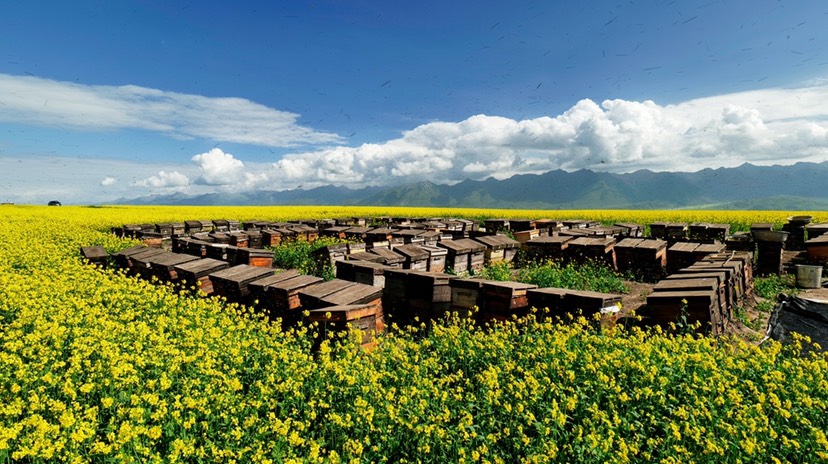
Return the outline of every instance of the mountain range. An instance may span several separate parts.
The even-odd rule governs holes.
[[[414,206],[547,209],[667,209],[684,208],[707,209],[757,209],[812,210],[828,209],[828,161],[820,163],[802,162],[787,166],[758,166],[747,163],[734,168],[705,169],[697,172],[657,172],[645,170],[621,174],[583,170],[571,172],[557,170],[539,174],[523,174],[500,180],[489,178],[481,181],[468,179],[453,185],[442,185],[426,181],[391,187],[370,187],[355,189],[339,186],[324,186],[315,188],[278,191],[262,190],[236,193],[184,194],[158,195],[116,200],[115,204],[154,205],[347,205]]]

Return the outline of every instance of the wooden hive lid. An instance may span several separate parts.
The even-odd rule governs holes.
[[[275,273],[254,281],[249,284],[250,287],[258,287],[263,289],[274,284],[288,280],[297,277],[301,275],[299,271],[294,269],[293,269]]]
[[[692,252],[696,250],[700,245],[699,243],[691,242],[678,242],[669,247],[668,252]]]
[[[304,289],[300,291],[300,294],[305,295],[312,298],[319,299],[331,294],[355,285],[359,285],[357,283],[340,279],[333,279],[333,280],[322,282]]]
[[[204,258],[175,265],[175,269],[183,273],[193,274],[195,278],[199,278],[211,273],[216,272],[229,267],[229,263],[223,261],[210,258]]]
[[[405,256],[411,260],[423,260],[429,258],[429,252],[425,249],[415,244],[407,244],[407,245],[394,246],[394,251],[401,254]]]
[[[483,284],[491,281],[477,278],[456,278],[449,280],[449,285],[453,288],[462,288],[467,289],[480,290]]]
[[[322,321],[343,322],[356,320],[375,315],[377,314],[377,308],[367,305],[359,304],[357,305],[339,305],[318,309],[310,310],[306,319],[310,321]]]
[[[382,297],[383,289],[375,286],[358,283],[342,289],[321,298],[322,303],[334,305],[347,305],[368,303]]]
[[[305,275],[299,275],[297,276],[270,284],[268,288],[278,289],[289,292],[320,283],[324,280],[320,277]]]

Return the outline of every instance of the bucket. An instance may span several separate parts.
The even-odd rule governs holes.
[[[796,265],[796,281],[797,287],[804,288],[821,288],[822,272],[822,266],[802,265]]]

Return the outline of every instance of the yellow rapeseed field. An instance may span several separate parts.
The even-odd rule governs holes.
[[[351,344],[323,343],[319,353],[312,354],[312,329],[284,332],[241,307],[177,294],[171,287],[155,285],[81,263],[78,247],[100,244],[113,253],[134,243],[108,234],[108,228],[126,223],[225,218],[274,220],[368,215],[561,218],[581,218],[649,223],[656,220],[726,222],[742,228],[753,222],[783,223],[789,212],[614,211],[497,211],[411,208],[289,207],[156,208],[144,207],[54,207],[0,206],[0,462],[397,462],[828,462],[828,356],[770,342],[760,348],[739,340],[667,335],[656,331],[594,329],[586,320],[564,325],[527,321],[487,331],[449,321],[428,332],[398,332],[380,338],[376,349],[368,353]],[[816,220],[828,221],[828,214],[815,212]]]

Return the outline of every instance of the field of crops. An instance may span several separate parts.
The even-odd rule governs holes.
[[[530,322],[486,330],[448,322],[429,331],[396,333],[380,338],[377,348],[369,353],[351,346],[323,343],[320,353],[312,353],[312,330],[283,332],[240,307],[178,295],[170,287],[156,286],[81,263],[78,247],[100,244],[113,253],[134,243],[108,233],[108,227],[129,223],[221,218],[275,220],[350,216],[577,217],[607,221],[702,221],[731,223],[735,230],[746,230],[751,222],[783,223],[790,212],[615,211],[506,211],[320,207],[243,207],[189,208],[0,206],[0,462],[92,461],[343,462],[823,462],[828,459],[828,354],[802,354],[797,346],[783,347],[771,341],[760,348],[737,339],[716,339],[617,329],[598,329],[586,321],[564,325]],[[815,221],[828,221],[828,213],[813,212]]]

